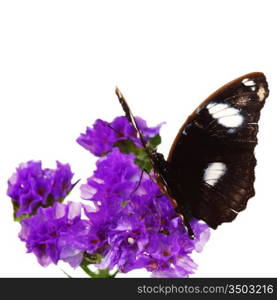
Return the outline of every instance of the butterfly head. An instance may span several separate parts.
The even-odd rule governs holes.
[[[160,153],[155,150],[154,149],[151,153],[151,161],[153,166],[155,170],[161,173],[162,173],[166,172],[167,168],[167,163],[165,159],[164,158],[163,154]]]

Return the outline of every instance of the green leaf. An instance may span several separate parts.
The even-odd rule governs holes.
[[[128,140],[121,140],[114,144],[114,146],[118,147],[122,153],[134,153],[136,157],[135,162],[141,169],[148,173],[150,173],[151,169],[152,169],[152,165],[147,153],[144,148],[137,147],[134,142],[130,139],[126,139]],[[154,151],[161,142],[161,138],[159,134],[148,140],[147,145],[150,151]]]
[[[152,169],[152,165],[148,157],[148,156],[145,151],[142,153],[141,153],[136,157],[135,162],[141,169],[148,173],[150,173],[151,169]]]
[[[140,168],[148,173],[151,171],[152,167],[152,165],[146,152],[144,148],[140,148],[136,146],[132,140],[128,139],[129,140],[123,140],[116,143],[115,142],[115,146],[119,148],[122,153],[128,153],[126,154],[133,153],[134,153],[136,157],[135,162]],[[153,138],[153,145],[158,142],[158,140]]]
[[[150,138],[147,144],[148,146],[151,150],[155,150],[160,143],[161,145],[161,137],[159,134],[155,136],[151,138]]]
[[[131,153],[135,153],[136,155],[140,148],[136,147],[133,141],[129,139],[128,140],[124,140],[116,142],[114,145],[114,146],[119,148],[122,153],[128,153],[126,154],[133,152]]]

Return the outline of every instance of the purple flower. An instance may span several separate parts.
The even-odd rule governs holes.
[[[111,123],[103,121],[99,119],[95,122],[92,128],[87,127],[86,132],[81,134],[77,141],[78,143],[93,154],[97,156],[103,156],[108,152],[112,150],[116,143],[120,141],[129,140],[133,141],[136,146],[141,147],[141,144],[137,134],[127,119],[128,118],[121,116],[123,117],[116,117]],[[162,123],[155,127],[149,128],[144,120],[136,116],[136,120],[140,129],[142,132],[146,141],[155,136],[159,134],[159,130],[162,125]]]
[[[8,181],[8,187],[7,194],[12,200],[14,207],[16,218],[26,215],[32,215],[41,206],[46,207],[52,205],[52,203],[63,200],[66,195],[71,191],[73,185],[71,181],[73,176],[69,165],[57,162],[57,169],[42,169],[41,161],[29,161],[19,166],[16,171]]]
[[[27,252],[33,252],[42,266],[47,266],[51,263],[57,264],[59,260],[62,260],[69,263],[73,268],[79,266],[83,259],[83,254],[87,247],[88,241],[87,239],[90,226],[88,221],[81,219],[81,206],[79,203],[69,202],[67,205],[59,203],[55,203],[53,207],[43,208],[40,207],[35,215],[29,218],[23,219],[21,222],[22,228],[19,235],[20,239],[26,243]]]
[[[88,200],[89,205],[83,205],[71,202],[64,204],[60,203],[74,186],[71,182],[73,176],[69,165],[63,165],[57,161],[57,170],[41,169],[41,162],[30,161],[19,166],[16,173],[9,180],[8,194],[12,199],[17,217],[23,216],[28,217],[21,221],[22,228],[19,235],[20,239],[26,243],[27,251],[34,253],[42,266],[46,266],[52,263],[56,264],[61,260],[67,262],[73,267],[81,266],[85,271],[88,265],[93,264],[100,270],[111,270],[115,268],[124,273],[140,268],[145,268],[155,277],[186,277],[194,272],[197,266],[190,257],[191,253],[195,251],[200,252],[208,239],[210,234],[208,226],[195,219],[189,220],[195,235],[195,239],[191,240],[180,217],[176,212],[170,200],[162,194],[159,186],[152,180],[155,176],[151,170],[152,166],[145,150],[142,146],[135,130],[125,117],[117,117],[110,123],[100,120],[96,120],[95,124],[77,139],[78,143],[95,155],[100,157],[96,164],[96,169],[91,177],[87,179],[87,183],[81,186],[81,196],[84,200]],[[144,120],[137,117],[136,121],[149,147],[154,150],[160,142],[159,132],[161,124],[156,127],[149,128]],[[82,219],[80,215],[83,211],[86,219]]]
[[[92,201],[92,206],[86,208],[86,213],[90,220],[91,226],[89,241],[93,241],[87,250],[92,256],[99,255],[102,259],[97,266],[101,269],[112,269],[116,267],[122,272],[127,272],[139,268],[145,268],[152,273],[152,276],[163,277],[185,277],[194,272],[196,265],[189,256],[194,251],[201,251],[209,236],[208,226],[196,220],[190,220],[196,237],[194,241],[190,239],[180,218],[175,211],[169,199],[165,196],[161,196],[161,190],[146,173],[141,177],[142,170],[134,163],[135,154],[125,154],[120,152],[118,148],[114,148],[107,156],[98,160],[97,168],[92,177],[88,179],[87,183],[81,186],[82,198]]]

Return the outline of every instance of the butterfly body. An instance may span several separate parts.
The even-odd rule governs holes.
[[[255,195],[254,186],[256,160],[254,154],[254,150],[257,143],[258,123],[261,110],[269,93],[267,84],[264,74],[256,72],[242,76],[219,89],[198,106],[194,112],[190,115],[179,131],[173,143],[167,160],[159,153],[148,148],[125,99],[119,96],[126,115],[138,133],[152,163],[157,182],[161,187],[172,199],[172,203],[176,207],[176,211],[182,215],[186,224],[189,228],[189,221],[192,217],[203,220],[212,228],[216,229],[218,225],[234,220],[238,213],[246,208],[248,199]]]

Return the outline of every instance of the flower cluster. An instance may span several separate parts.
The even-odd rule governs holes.
[[[191,222],[196,238],[191,240],[180,218],[176,213],[170,201],[166,196],[162,196],[159,188],[146,173],[141,177],[142,170],[134,163],[134,154],[122,154],[118,148],[114,148],[108,155],[97,162],[97,168],[92,177],[88,179],[87,184],[81,185],[82,198],[93,202],[94,209],[86,210],[92,226],[90,234],[93,242],[87,252],[102,258],[97,266],[101,269],[112,269],[116,267],[123,273],[139,268],[146,268],[153,276],[164,277],[185,277],[193,272],[197,266],[188,255],[194,250],[200,251],[209,237],[209,231],[207,226],[195,220]]]
[[[22,227],[19,238],[26,243],[27,251],[34,253],[42,266],[46,266],[52,263],[56,264],[61,260],[67,262],[74,268],[79,266],[91,276],[109,275],[109,270],[115,270],[125,273],[138,268],[145,268],[155,277],[185,277],[194,272],[196,265],[189,255],[194,251],[201,251],[209,236],[208,226],[192,218],[190,223],[195,235],[195,239],[191,240],[183,223],[167,196],[163,195],[158,185],[153,180],[154,176],[151,163],[144,148],[136,132],[126,117],[117,117],[110,123],[98,119],[94,125],[78,138],[77,142],[92,153],[100,157],[96,163],[96,169],[86,183],[81,185],[81,198],[87,200],[86,204],[70,202],[66,204],[61,203],[75,185],[71,183],[73,175],[69,165],[64,165],[58,162],[56,170],[48,169],[42,169],[41,162],[30,161],[19,166],[16,173],[8,180],[8,194],[12,199],[17,219],[21,222]],[[147,127],[146,122],[140,118],[135,119],[150,149],[155,149],[160,142],[159,132],[161,125],[151,128]],[[88,267],[92,264],[98,268],[99,274],[95,275]]]
[[[111,123],[107,122],[100,119],[96,120],[92,128],[88,127],[87,126],[86,133],[80,135],[80,136],[77,140],[78,143],[93,154],[97,156],[102,156],[111,151],[114,146],[116,146],[116,143],[124,140],[129,139],[134,142],[134,145],[141,146],[140,140],[137,136],[136,132],[126,117],[120,116],[122,117],[116,117]],[[144,120],[136,116],[136,121],[138,125],[146,140],[147,141],[158,134],[162,123],[155,127],[149,128]]]
[[[63,200],[73,187],[72,180],[73,174],[69,165],[70,164],[64,164],[57,162],[57,169],[42,169],[42,165],[41,161],[28,161],[27,163],[23,163],[18,167],[16,172],[11,177],[8,182],[8,189],[7,193],[9,197],[11,197],[14,208],[16,218],[22,217],[24,215],[33,215],[40,206],[46,207],[51,205],[55,202]]]
[[[22,241],[26,242],[27,251],[32,252],[36,255],[39,262],[42,266],[46,266],[52,263],[57,264],[59,260],[62,260],[69,263],[73,268],[79,266],[83,259],[83,253],[87,248],[88,240],[88,234],[90,227],[89,222],[81,219],[81,207],[80,203],[69,202],[68,204],[62,204],[57,202],[52,207],[44,208],[40,207],[35,215],[29,218],[26,218],[21,221],[22,228],[19,236]]]

